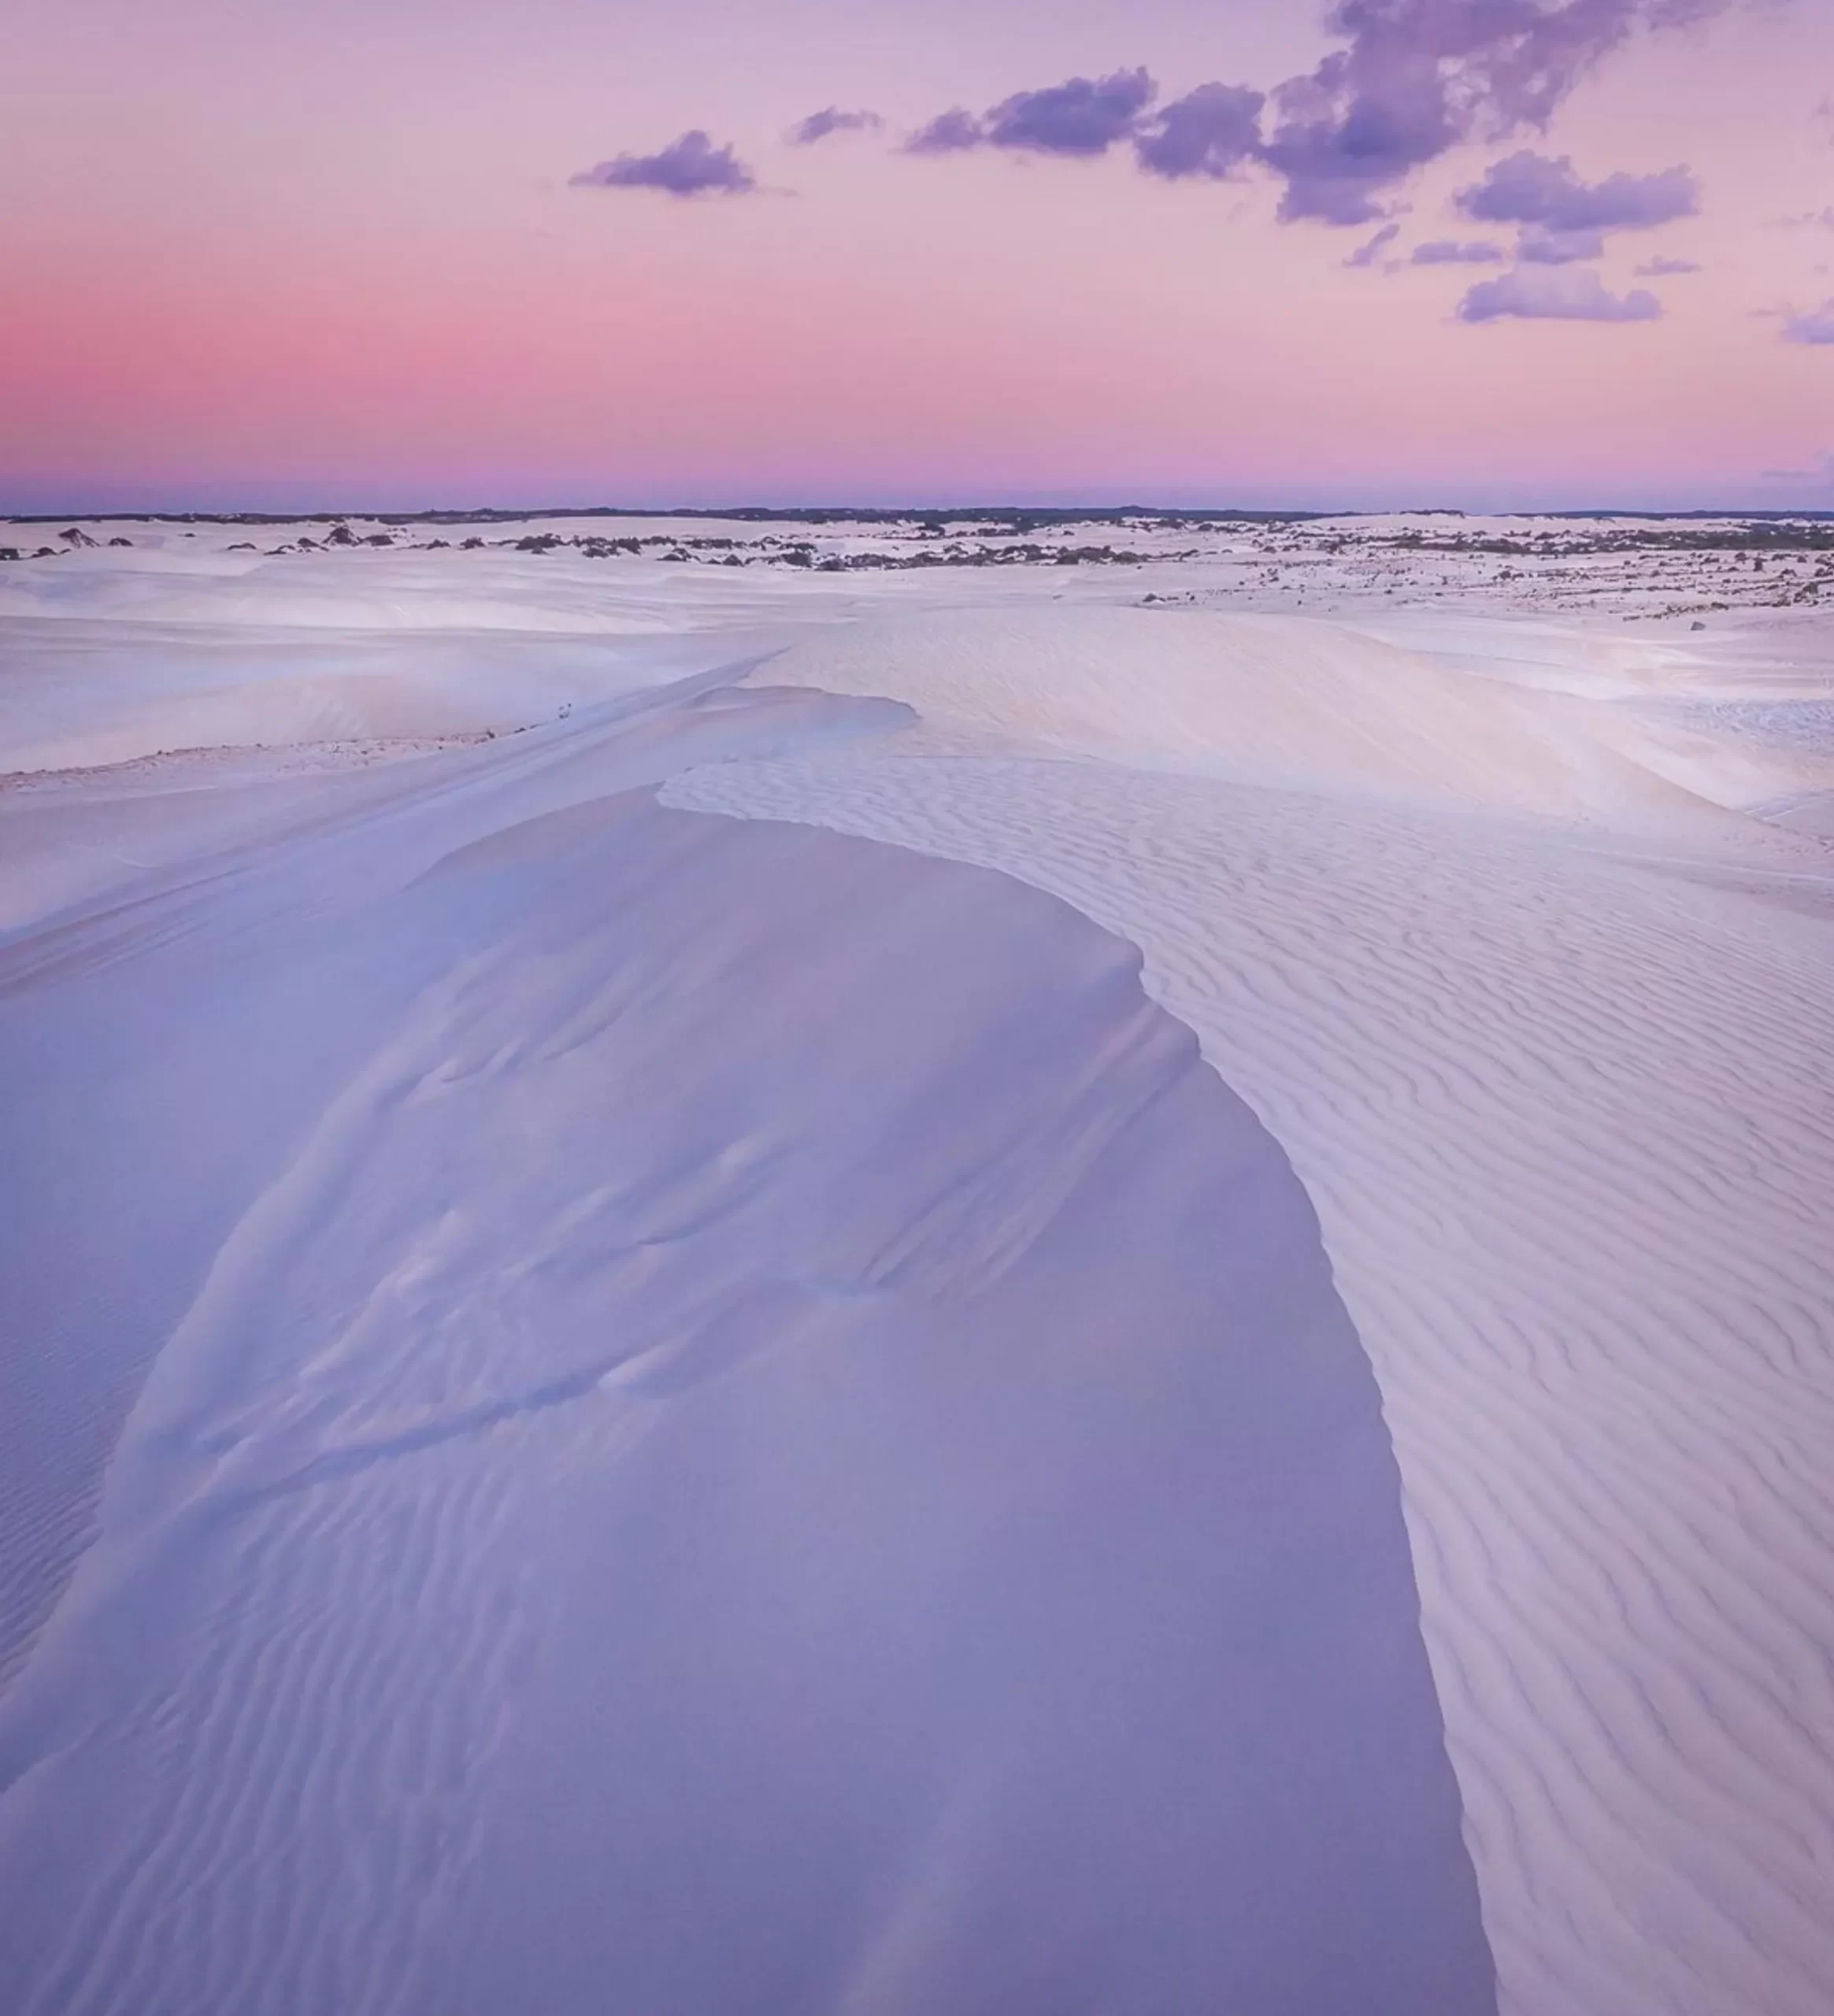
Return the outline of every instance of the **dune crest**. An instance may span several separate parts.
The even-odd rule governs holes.
[[[758,681],[899,698],[932,724],[1043,748],[1259,784],[1356,792],[1396,802],[1537,816],[1620,831],[1717,831],[1722,816],[1797,791],[1834,788],[1834,757],[1741,746],[1552,682],[1557,673],[1512,680],[1449,653],[1388,641],[1351,621],[1299,616],[1060,606],[877,617],[819,633],[767,661],[753,676]],[[1615,683],[1617,695],[1647,694],[1677,651],[1616,640],[1617,662],[1643,662],[1647,680]]]

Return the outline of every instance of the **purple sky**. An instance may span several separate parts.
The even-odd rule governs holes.
[[[647,10],[595,0],[320,0],[310,9],[241,0],[91,0],[20,17],[0,80],[6,342],[0,348],[0,507],[602,502],[1087,500],[1330,505],[1834,504],[1834,8],[1821,0],[1259,0],[928,1],[921,9],[834,0],[684,0]]]

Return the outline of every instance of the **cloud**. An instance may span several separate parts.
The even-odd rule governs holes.
[[[1169,180],[1198,176],[1221,179],[1258,155],[1260,147],[1260,117],[1266,101],[1263,92],[1213,81],[1199,86],[1182,98],[1162,107],[1149,124],[1136,133],[1134,144],[1139,165],[1147,172]]]
[[[1765,220],[1769,228],[1785,229],[1819,228],[1834,230],[1834,206],[1817,211],[1811,211],[1774,217]]]
[[[917,129],[903,150],[926,156],[990,146],[1043,154],[1092,157],[1131,139],[1142,171],[1168,180],[1226,177],[1250,162],[1265,166],[1284,183],[1280,216],[1352,227],[1384,220],[1394,190],[1417,169],[1460,145],[1544,130],[1553,113],[1593,67],[1636,35],[1703,21],[1724,11],[1732,0],[1331,0],[1325,28],[1341,42],[1313,70],[1262,93],[1247,86],[1207,82],[1152,112],[1158,87],[1143,67],[1017,93],[980,114],[956,106]],[[1547,165],[1566,177],[1556,193],[1571,202],[1576,190],[1610,213],[1634,213],[1607,224],[1601,217],[1575,228],[1617,228],[1665,220],[1654,213],[1692,214],[1698,194],[1686,169],[1652,177],[1616,176],[1589,191],[1563,163]]]
[[[1094,80],[1075,76],[1058,85],[1014,94],[987,113],[982,124],[984,143],[994,146],[1045,154],[1085,157],[1102,154],[1117,142],[1132,136],[1140,115],[1157,96],[1158,85],[1143,66]]]
[[[1660,301],[1646,290],[1636,290],[1621,298],[1610,293],[1595,272],[1587,270],[1517,269],[1491,280],[1478,283],[1467,294],[1457,310],[1460,321],[1478,324],[1507,318],[1562,320],[1616,323],[1641,322],[1658,319],[1662,313]]]
[[[1636,277],[1651,278],[1696,274],[1704,270],[1699,263],[1684,259],[1656,257],[1636,268]]]
[[[1814,309],[1788,314],[1784,318],[1783,334],[1784,339],[1793,343],[1816,346],[1834,346],[1834,298],[1831,298]]]
[[[1415,265],[1496,265],[1503,263],[1506,255],[1500,246],[1489,241],[1465,243],[1439,239],[1421,243],[1413,249],[1410,262]]]
[[[917,155],[938,155],[972,150],[984,144],[985,136],[980,121],[965,108],[956,107],[943,113],[909,135],[901,150]]]
[[[1158,94],[1158,86],[1145,67],[1092,79],[1076,76],[1051,87],[1015,93],[980,115],[958,106],[939,115],[907,137],[902,151],[918,155],[938,155],[984,147],[1072,158],[1098,156],[1136,135],[1143,115]],[[1202,115],[1187,112],[1180,131],[1182,143],[1189,146],[1197,140],[1191,120]]]
[[[1400,234],[1402,228],[1399,223],[1390,223],[1376,232],[1370,239],[1346,258],[1343,263],[1347,269],[1358,269],[1371,268],[1378,264],[1383,252]]]
[[[623,154],[571,176],[569,186],[657,190],[680,198],[713,193],[732,195],[754,192],[758,185],[750,170],[737,159],[731,145],[713,146],[706,132],[694,128],[653,155]]]
[[[836,133],[879,131],[885,124],[880,114],[867,109],[847,110],[832,106],[807,116],[791,128],[786,137],[791,146],[810,146]]]
[[[1277,119],[1262,156],[1287,182],[1280,215],[1352,225],[1377,217],[1385,194],[1418,168],[1469,139],[1502,139],[1525,128],[1544,130],[1554,112],[1591,69],[1639,31],[1669,28],[1705,20],[1722,10],[1728,0],[1337,0],[1326,18],[1328,29],[1347,40],[1309,74],[1280,86],[1273,94]]]
[[[1478,220],[1534,226],[1554,235],[1655,228],[1698,213],[1699,190],[1691,171],[1683,165],[1640,177],[1620,172],[1593,184],[1580,179],[1569,157],[1551,158],[1523,150],[1493,165],[1480,183],[1460,191],[1457,201],[1467,214]]]
[[[1542,265],[1565,265],[1593,260],[1602,256],[1605,250],[1604,234],[1599,230],[1552,231],[1543,226],[1532,226],[1520,233],[1517,243],[1517,258],[1521,263]]]
[[[1278,119],[1261,156],[1287,183],[1279,213],[1285,222],[1309,218],[1346,227],[1371,222],[1384,214],[1380,197],[1414,170],[1447,150],[1460,137],[1440,92],[1426,76],[1377,97],[1354,83],[1350,61],[1339,52],[1311,76],[1288,81],[1273,93]]]

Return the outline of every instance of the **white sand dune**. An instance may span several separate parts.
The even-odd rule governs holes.
[[[1714,831],[1727,823],[1717,817],[1793,792],[1834,788],[1834,754],[1751,747],[1651,714],[1563,691],[1454,668],[1469,651],[1409,650],[1346,621],[1208,612],[1057,606],[874,620],[821,632],[774,658],[758,676],[840,692],[895,694],[916,706],[926,721],[1028,745],[1262,784],[1299,784],[1413,802],[1451,803],[1632,830]],[[1647,695],[1673,648],[1610,639],[1621,663],[1643,654],[1644,677],[1614,689]]]
[[[1321,619],[1126,606],[1140,591],[1036,570],[882,583],[491,553],[248,558],[158,532],[172,565],[89,551],[14,569],[0,622],[0,1104],[13,1183],[0,1241],[17,1329],[0,1368],[0,2004],[43,2016],[612,2010],[1358,2016],[1822,2016],[1834,2003],[1834,855],[1820,835],[1834,798],[1834,663],[1812,627],[1679,636],[1373,600]]]
[[[159,754],[220,748],[280,747],[345,739],[423,741],[518,730],[770,649],[781,631],[722,625],[717,632],[602,634],[544,632],[511,636],[460,629],[410,632],[224,621],[181,624],[94,618],[86,607],[82,616],[0,621],[0,774],[107,766]]]
[[[1206,690],[1187,700],[1138,626],[1165,619],[1117,611],[1113,624],[1021,634],[996,617],[980,643],[964,618],[921,636],[824,636],[759,674],[903,696],[924,715],[998,732],[1007,753],[965,757],[939,743],[702,773],[667,787],[669,802],[821,823],[1006,870],[1060,895],[1143,947],[1148,989],[1180,1017],[1285,1146],[1318,1206],[1338,1280],[1376,1370],[1402,1466],[1427,1630],[1506,2010],[1524,2016],[1746,2010],[1814,2016],[1834,1995],[1834,1922],[1825,1907],[1834,1848],[1834,885],[1825,851],[1793,848],[1770,869],[1709,866],[1708,841],[1748,862],[1747,820],[1669,820],[1695,851],[1643,858],[1605,850],[1595,811],[1591,841],[1484,813],[1481,794],[1501,775],[1493,802],[1571,813],[1570,767],[1507,765],[1524,716],[1444,704],[1443,685],[1374,659],[1363,700],[1315,678],[1310,639],[1280,662],[1194,648],[1182,676]],[[1239,782],[1250,747],[1276,776],[1311,764],[1311,790]],[[1500,723],[1462,767],[1453,731],[1474,719]],[[1620,802],[1639,831],[1660,798],[1633,782]],[[1061,760],[1098,743],[1154,767]],[[1049,703],[1060,676],[1072,695],[1066,723]]]
[[[752,577],[698,570],[691,598],[681,597],[679,569],[650,560],[619,561],[616,591],[608,595],[606,565],[567,556],[546,556],[535,563],[519,555],[383,552],[294,555],[278,561],[212,550],[188,552],[167,546],[157,550],[70,554],[49,563],[16,565],[0,573],[0,616],[66,615],[167,625],[251,624],[264,628],[624,636],[671,631],[693,621],[708,602],[736,622],[758,606],[780,617],[789,594],[780,582],[761,589]],[[810,597],[830,596],[832,591],[810,584]]]
[[[1376,1388],[1332,1285],[1310,1207],[1275,1145],[1139,988],[1137,956],[1067,909],[1007,880],[838,836],[657,811],[630,781],[710,752],[886,726],[897,710],[793,695],[638,702],[607,722],[353,779],[316,826],[231,850],[21,935],[0,954],[0,1054],[13,1166],[43,1173],[0,1229],[7,1272],[33,1290],[6,1370],[8,1607],[30,1623],[0,1714],[0,2002],[24,2016],[391,2010],[1484,2010],[1493,1992]]]

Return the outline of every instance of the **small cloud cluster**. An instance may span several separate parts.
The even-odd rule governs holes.
[[[1784,318],[1783,336],[1789,343],[1813,346],[1834,346],[1834,298],[1829,298],[1816,309],[1788,313]]]
[[[1493,164],[1478,182],[1458,192],[1458,207],[1473,221],[1517,227],[1513,271],[1473,287],[1458,310],[1462,321],[1480,323],[1510,317],[1618,321],[1653,321],[1662,312],[1657,298],[1641,289],[1621,297],[1612,295],[1594,272],[1564,276],[1558,272],[1600,258],[1610,232],[1653,229],[1698,213],[1699,190],[1691,171],[1682,165],[1645,176],[1617,172],[1593,183],[1581,179],[1568,157],[1551,158],[1524,149]],[[1416,246],[1406,263],[1416,266],[1502,265],[1510,258],[1503,246],[1493,240],[1443,239]],[[1346,263],[1352,266],[1371,266],[1399,228],[1391,224]],[[1639,278],[1699,271],[1691,261],[1655,259],[1639,269]]]
[[[1601,257],[1610,231],[1652,229],[1698,213],[1699,191],[1692,172],[1683,165],[1644,176],[1617,172],[1592,184],[1578,176],[1569,157],[1552,158],[1525,150],[1493,165],[1480,183],[1459,192],[1458,206],[1475,220],[1519,225],[1517,257],[1525,264],[1562,266]]]
[[[1589,183],[1577,173],[1569,157],[1553,158],[1523,149],[1492,164],[1479,182],[1459,191],[1456,201],[1465,214],[1477,222],[1517,226],[1516,270],[1472,289],[1458,312],[1465,321],[1487,321],[1509,317],[1615,321],[1649,321],[1661,315],[1660,302],[1644,289],[1614,296],[1594,271],[1562,276],[1562,271],[1601,258],[1610,232],[1652,230],[1699,213],[1699,187],[1685,165],[1642,176],[1621,172]],[[1642,268],[1639,276],[1697,270],[1688,261],[1657,260]]]
[[[1347,42],[1306,76],[1289,80],[1273,94],[1276,118],[1262,156],[1286,181],[1281,216],[1353,225],[1376,217],[1388,192],[1417,169],[1464,143],[1502,139],[1527,129],[1541,131],[1581,79],[1639,30],[1660,30],[1702,20],[1723,10],[1724,0],[1336,0],[1327,21]]]
[[[832,105],[809,115],[793,126],[786,137],[790,145],[806,147],[839,133],[877,132],[882,128],[885,122],[877,113],[865,109],[847,110]]]
[[[1675,276],[1696,274],[1704,270],[1699,263],[1684,259],[1656,257],[1639,265],[1636,269],[1636,276],[1641,278]]]
[[[1617,323],[1644,322],[1659,318],[1662,311],[1658,298],[1646,290],[1635,290],[1621,297],[1611,294],[1595,272],[1589,269],[1519,268],[1473,287],[1457,310],[1460,321],[1479,324],[1508,318]]]
[[[654,190],[680,198],[710,194],[740,195],[754,192],[758,186],[750,169],[738,160],[731,145],[714,146],[706,131],[693,128],[653,155],[623,154],[572,176],[569,186],[604,188]]]
[[[1459,192],[1458,206],[1476,220],[1533,227],[1554,234],[1589,234],[1614,230],[1653,228],[1698,213],[1699,188],[1691,172],[1684,165],[1644,176],[1619,172],[1590,184],[1577,176],[1569,157],[1550,158],[1524,150],[1492,165],[1480,183]]]
[[[941,113],[908,136],[903,150],[921,157],[991,147],[1014,153],[1087,158],[1102,155],[1119,145],[1131,144],[1141,170],[1165,179],[1225,177],[1258,154],[1264,94],[1246,87],[1211,82],[1153,110],[1159,87],[1145,68],[1136,68],[1093,79],[1074,76],[1058,85],[1014,94],[980,115],[958,106]]]
[[[1391,193],[1415,171],[1462,144],[1542,129],[1584,75],[1633,35],[1699,22],[1721,12],[1730,0],[1333,0],[1326,28],[1342,42],[1314,69],[1262,92],[1244,85],[1210,82],[1160,106],[1157,83],[1143,67],[1017,93],[979,114],[959,106],[939,114],[907,137],[905,151],[926,157],[987,148],[1040,154],[1091,158],[1127,144],[1141,171],[1168,180],[1225,177],[1258,164],[1281,180],[1280,217],[1350,227],[1381,221]],[[1621,176],[1590,192],[1605,209],[1675,201],[1675,188],[1640,189],[1662,179]],[[1602,221],[1562,224],[1543,219],[1546,233],[1628,227]]]

